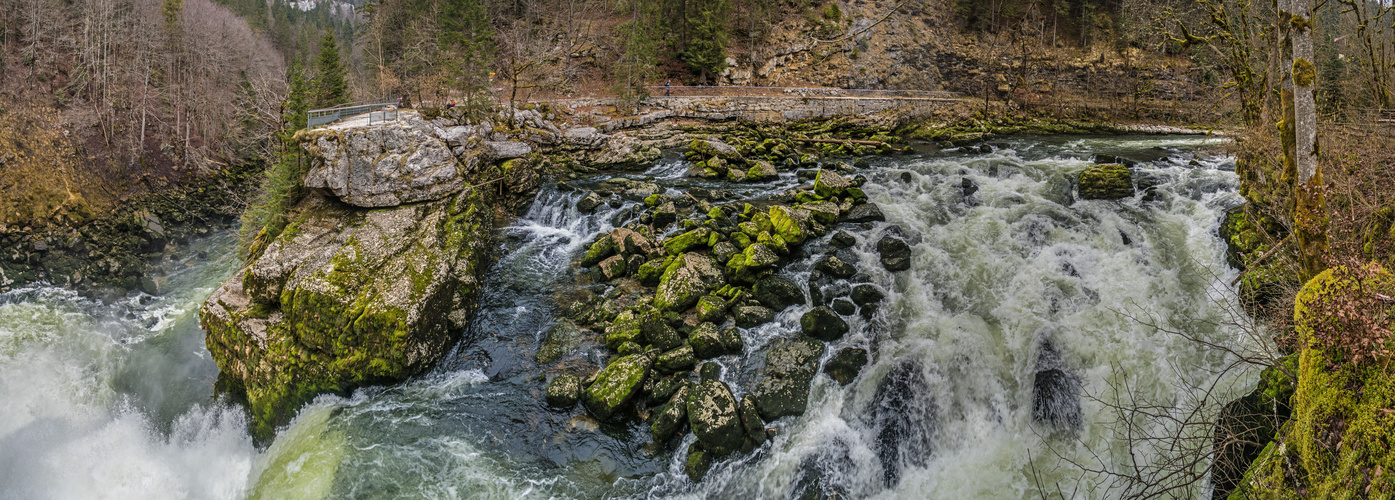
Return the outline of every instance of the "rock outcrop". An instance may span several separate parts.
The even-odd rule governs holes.
[[[1079,181],[1079,193],[1081,198],[1086,200],[1097,199],[1109,200],[1129,197],[1135,194],[1131,173],[1127,167],[1121,164],[1097,164],[1090,167],[1080,174]]]
[[[496,189],[465,187],[484,179],[500,177],[500,167],[484,167],[484,160],[473,155],[461,161],[425,122],[408,120],[404,123],[300,135],[315,166],[306,184],[326,189],[311,192],[290,214],[287,227],[249,259],[247,266],[215,291],[199,310],[208,349],[220,368],[219,390],[246,396],[257,439],[270,437],[275,427],[289,421],[301,405],[321,393],[346,394],[359,386],[397,381],[424,370],[444,354],[470,319],[490,243]]]

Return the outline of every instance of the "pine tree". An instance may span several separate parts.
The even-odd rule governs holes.
[[[700,73],[701,83],[706,84],[708,75],[718,73],[724,69],[726,56],[725,50],[729,28],[727,23],[731,15],[731,6],[729,0],[713,0],[700,7],[691,14],[688,21],[692,28],[693,38],[689,40],[683,55],[683,60]]]
[[[282,107],[282,134],[287,141],[294,132],[305,128],[307,123],[307,114],[309,107],[308,98],[310,90],[304,78],[302,68],[298,65],[294,65],[288,70],[289,76],[289,87],[287,96]]]
[[[314,104],[318,107],[329,107],[343,102],[347,92],[347,86],[345,80],[345,69],[341,63],[339,45],[336,38],[332,32],[327,31],[321,39],[320,51],[317,63],[317,72],[314,82]]]
[[[489,63],[487,58],[492,44],[492,32],[488,15],[479,0],[441,0],[439,20],[441,29],[438,38],[439,47],[444,59],[442,66],[447,77],[456,87],[467,91],[478,90],[486,85],[486,76]]]

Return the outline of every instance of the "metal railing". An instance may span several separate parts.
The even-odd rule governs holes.
[[[964,97],[957,92],[895,89],[852,89],[821,87],[729,86],[653,85],[647,87],[652,97],[829,97],[891,98],[956,99]]]
[[[346,117],[368,113],[370,124],[380,121],[393,120],[397,119],[397,111],[393,102],[379,102],[375,100],[345,104],[329,108],[310,110],[307,114],[307,128],[311,129],[337,121]],[[384,109],[390,107],[394,108],[390,110]]]

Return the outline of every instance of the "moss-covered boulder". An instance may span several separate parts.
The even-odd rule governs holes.
[[[606,328],[604,334],[604,342],[608,347],[618,350],[621,344],[628,342],[633,342],[637,344],[645,342],[642,316],[630,310],[626,310],[617,315]]]
[[[1109,200],[1129,197],[1135,194],[1131,173],[1127,167],[1121,164],[1097,164],[1090,167],[1080,174],[1078,183],[1080,198],[1090,200]]]
[[[823,371],[841,385],[846,385],[852,382],[868,362],[868,353],[866,349],[854,347],[848,347],[840,350],[828,361]]]
[[[774,180],[778,178],[778,171],[771,163],[764,161],[755,161],[753,165],[745,172],[745,181],[750,182],[762,182]]]
[[[737,326],[744,328],[752,328],[773,321],[775,315],[774,311],[763,306],[753,305],[741,305],[733,308],[733,318]]]
[[[849,331],[849,326],[830,306],[818,306],[803,315],[800,320],[801,328],[804,333],[813,338],[830,342],[838,340]]]
[[[632,354],[614,360],[596,376],[596,380],[583,393],[582,402],[588,411],[601,420],[607,420],[639,392],[652,367],[652,359],[644,354]]]
[[[757,409],[764,420],[769,421],[788,415],[802,415],[807,407],[810,385],[818,369],[819,361],[825,349],[823,343],[808,337],[783,338],[772,341],[766,355],[765,364],[752,391],[752,395]]]
[[[835,223],[838,219],[841,213],[840,207],[838,205],[828,201],[820,201],[816,202],[804,203],[799,207],[810,212],[815,221],[827,225]]]
[[[1297,385],[1290,400],[1293,415],[1274,440],[1250,466],[1231,498],[1388,498],[1395,494],[1395,478],[1376,477],[1374,472],[1395,469],[1395,453],[1389,443],[1395,442],[1395,411],[1395,373],[1379,358],[1352,359],[1352,352],[1330,344],[1314,334],[1325,329],[1348,329],[1337,315],[1319,312],[1339,309],[1347,311],[1350,319],[1365,314],[1390,328],[1390,304],[1376,295],[1395,296],[1395,277],[1380,269],[1364,271],[1326,270],[1303,286],[1295,300],[1295,326],[1301,343],[1307,346],[1298,353]],[[1377,306],[1367,309],[1352,308],[1350,300],[1364,296]]]
[[[575,405],[580,395],[581,388],[580,384],[580,380],[577,376],[570,374],[561,374],[554,378],[547,386],[545,400],[551,406],[559,408],[570,408]]]
[[[678,257],[667,267],[660,280],[654,300],[655,307],[661,310],[674,311],[683,311],[695,305],[699,298],[725,284],[723,273],[706,256],[696,253],[686,253]]]
[[[699,321],[714,323],[721,323],[726,312],[727,304],[723,299],[714,295],[706,295],[699,299],[696,307]]]
[[[824,169],[820,169],[815,178],[814,186],[815,192],[819,197],[825,199],[842,194],[847,188],[851,187],[851,183],[845,178],[835,172]]]
[[[801,244],[812,235],[811,227],[812,215],[808,210],[790,208],[776,205],[769,209],[769,216],[772,227],[772,234],[780,236],[786,243],[797,245]]]
[[[715,324],[711,323],[701,323],[690,332],[688,341],[694,350],[696,356],[701,359],[708,359],[720,356],[728,353],[727,347],[723,342]]]
[[[787,279],[775,276],[771,276],[758,281],[753,288],[753,298],[777,312],[782,311],[792,305],[805,303],[804,292],[794,283]]]
[[[600,271],[602,276],[605,280],[611,280],[625,276],[627,269],[627,262],[623,255],[614,255],[600,262],[597,267]]]
[[[660,354],[657,358],[654,365],[655,369],[661,373],[668,374],[679,372],[689,372],[696,367],[696,360],[693,348],[688,345],[683,345]]]
[[[493,189],[468,189],[444,200],[382,209],[356,209],[313,194],[301,204],[287,228],[241,271],[215,291],[199,310],[208,349],[221,371],[219,388],[245,393],[252,417],[253,434],[260,440],[270,437],[275,427],[288,422],[301,405],[320,393],[344,394],[361,385],[398,381],[425,369],[445,352],[468,321],[480,283],[477,279],[490,245]]]
[[[677,235],[664,241],[663,246],[668,255],[678,255],[702,247],[706,245],[712,232],[707,228],[700,227],[691,231]]]
[[[692,159],[705,159],[715,157],[728,161],[735,161],[737,162],[744,161],[738,150],[732,146],[714,138],[708,139],[698,139],[690,142],[687,156]]]
[[[580,263],[583,266],[593,266],[616,254],[618,248],[611,236],[607,234],[600,237],[596,242],[589,246]]]
[[[652,413],[650,419],[650,426],[651,434],[655,443],[664,443],[674,436],[687,422],[687,399],[688,387],[678,386],[671,398]]]

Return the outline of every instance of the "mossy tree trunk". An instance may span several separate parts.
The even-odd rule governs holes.
[[[1318,160],[1316,103],[1314,97],[1316,69],[1313,63],[1313,48],[1312,39],[1313,17],[1312,0],[1279,0],[1278,24],[1283,35],[1282,48],[1285,63],[1282,96],[1283,119],[1280,124],[1284,156],[1284,176],[1294,188],[1294,228],[1300,248],[1305,274],[1310,277],[1322,271],[1325,266],[1322,259],[1328,248],[1327,233],[1328,220],[1323,192],[1321,171]]]

